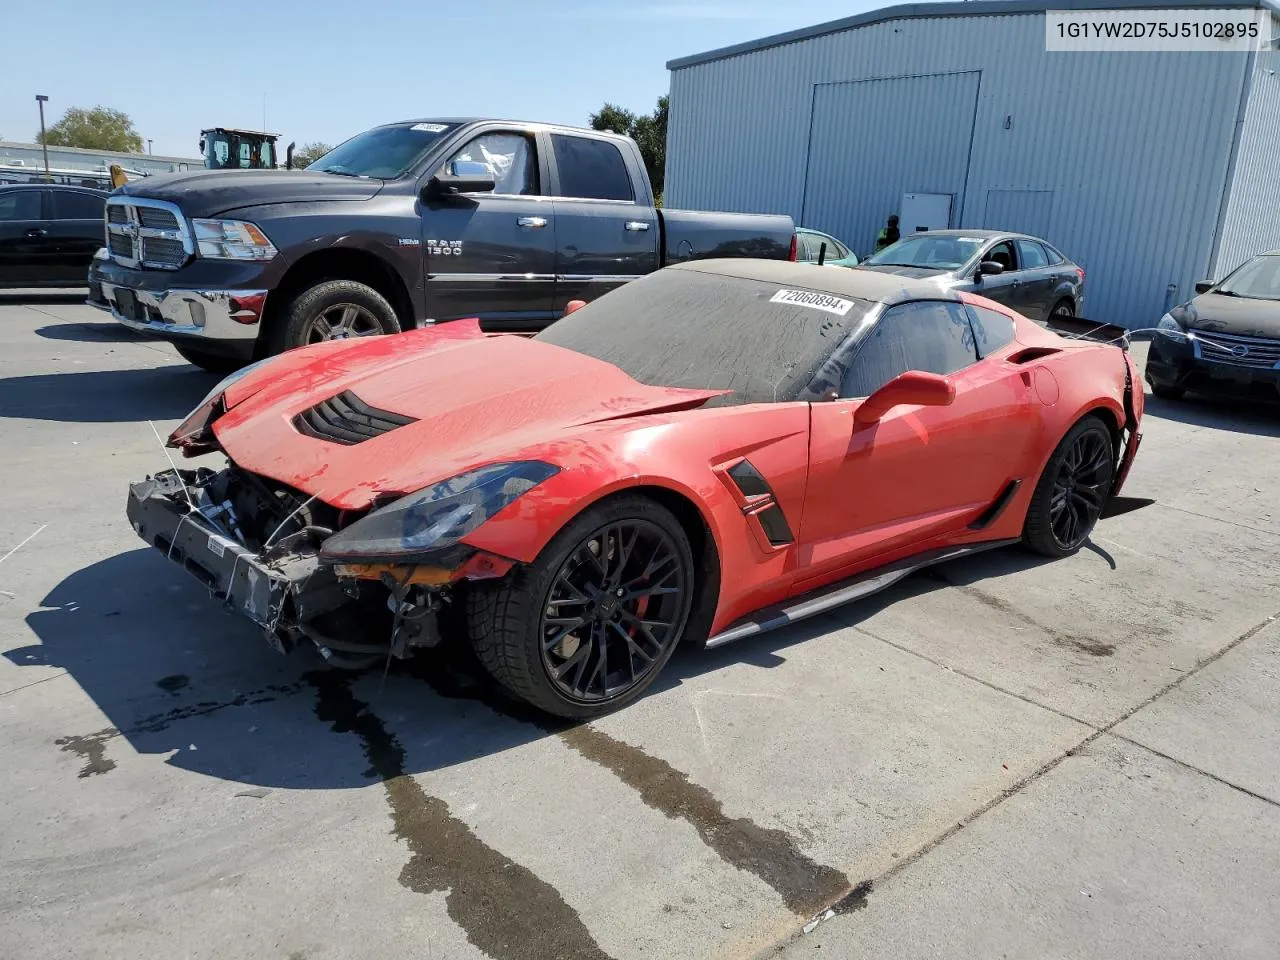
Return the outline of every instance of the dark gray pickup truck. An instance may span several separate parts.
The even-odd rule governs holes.
[[[260,357],[327,339],[394,332],[431,323],[478,316],[487,330],[539,330],[561,317],[572,300],[588,300],[671,263],[710,257],[795,258],[794,225],[790,217],[658,209],[636,144],[624,136],[550,125],[477,119],[434,119],[387,124],[359,134],[300,171],[202,171],[155,176],[117,188],[108,199],[105,214],[107,248],[90,270],[90,301],[134,330],[172,341],[186,359],[209,370],[228,371]]]

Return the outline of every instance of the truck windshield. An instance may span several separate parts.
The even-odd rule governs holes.
[[[780,289],[779,284],[682,268],[663,270],[627,283],[572,312],[536,335],[534,339],[578,352],[615,365],[637,381],[652,386],[732,391],[731,395],[711,401],[718,405],[799,400],[825,361],[850,334],[859,329],[875,305],[869,301],[831,295],[818,290]]]
[[[409,171],[441,137],[454,128],[455,124],[431,122],[418,122],[383,126],[361,133],[346,141],[308,165],[305,169],[314,172],[323,172],[347,176],[395,179]]]

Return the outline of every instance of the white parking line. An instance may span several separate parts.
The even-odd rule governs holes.
[[[44,524],[20,543],[2,557],[0,557],[0,563],[2,563],[13,555],[47,528],[48,524]]]

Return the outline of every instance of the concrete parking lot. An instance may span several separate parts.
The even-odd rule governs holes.
[[[135,339],[74,296],[0,296],[0,750],[0,958],[199,958],[722,958],[827,956],[869,958],[1275,958],[1280,923],[1280,415],[1273,409],[1204,402],[1149,403],[1144,443],[1123,500],[1099,526],[1090,549],[1053,564],[1012,549],[949,564],[858,606],[710,654],[678,653],[651,694],[620,714],[577,728],[542,722],[497,696],[462,656],[440,655],[386,677],[334,674],[316,656],[274,654],[246,621],[219,608],[195,582],[138,541],[124,516],[126,483],[166,464],[154,430],[163,436],[217,380],[185,364],[168,345]]]

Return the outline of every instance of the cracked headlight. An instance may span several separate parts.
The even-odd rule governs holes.
[[[265,261],[273,259],[278,251],[262,231],[253,223],[234,220],[192,219],[192,226],[199,256],[212,259]]]
[[[402,562],[456,545],[462,538],[535,486],[559,472],[559,468],[539,461],[520,461],[491,464],[462,474],[401,498],[373,512],[325,540],[320,555],[323,561]]]

